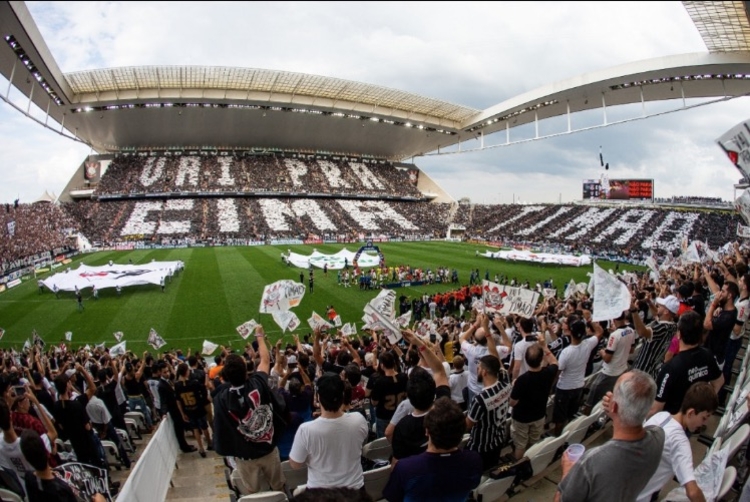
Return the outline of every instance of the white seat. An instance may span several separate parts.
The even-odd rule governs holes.
[[[546,438],[540,442],[532,446],[526,451],[525,456],[529,458],[531,463],[533,476],[540,474],[553,460],[557,451],[567,440],[567,433],[562,433],[558,438],[552,437]]]
[[[591,425],[599,418],[601,412],[593,412],[588,416],[583,415],[577,418],[572,421],[563,429],[563,433],[567,433],[567,443],[572,444],[581,443],[586,436],[586,434]]]
[[[297,497],[298,496],[306,490],[306,483],[305,485],[301,485],[296,488],[293,492],[293,497]]]
[[[139,431],[146,431],[147,429],[145,420],[145,416],[141,412],[135,411],[129,411],[124,414],[124,418],[134,420],[137,427]]]
[[[363,445],[362,456],[373,461],[383,460],[388,461],[392,454],[392,445],[388,442],[387,438],[380,438]]]
[[[741,445],[745,443],[750,435],[750,425],[744,424],[736,430],[732,435],[723,442],[722,450],[728,449],[727,463],[731,461]]]
[[[464,449],[470,438],[470,434],[469,433],[465,433],[467,434],[464,434],[460,443],[459,444],[458,448],[460,449]]]
[[[489,479],[481,483],[474,491],[474,499],[478,502],[492,502],[501,499],[512,485],[515,478],[515,476],[508,476],[508,477],[496,480],[492,479]]]
[[[141,433],[138,428],[136,420],[132,418],[124,418],[125,425],[129,435],[132,441],[142,439]]]
[[[288,502],[288,497],[284,492],[276,491],[266,491],[244,496],[240,498],[238,502]]]
[[[737,473],[735,466],[727,466],[723,474],[721,486],[716,501],[721,500],[729,491],[732,487],[736,479]]]
[[[25,502],[23,498],[14,492],[7,489],[0,488],[0,499],[4,502]]]
[[[123,445],[124,449],[128,451],[128,453],[134,454],[136,450],[134,445],[127,431],[122,429],[114,428],[119,438]]]
[[[120,470],[123,464],[119,454],[117,446],[111,441],[107,440],[102,440],[101,443],[104,449],[106,456],[108,464],[112,467],[114,467],[118,470]]]
[[[298,486],[307,484],[308,470],[307,464],[303,468],[296,469],[292,468],[288,460],[281,462],[282,471],[286,480],[286,487],[290,495],[291,495]]]
[[[382,499],[382,493],[387,483],[391,473],[391,464],[385,466],[367,471],[364,472],[364,484],[365,490],[374,502]]]
[[[548,399],[546,409],[545,424],[548,424],[552,422],[553,418],[554,408],[554,404],[555,400],[554,396],[550,396]]]

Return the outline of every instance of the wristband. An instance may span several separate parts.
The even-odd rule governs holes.
[[[256,333],[253,335],[257,338],[265,337],[265,334],[263,333]]]
[[[423,352],[425,351],[427,347],[423,345],[424,346],[420,346],[418,349],[419,352]]]

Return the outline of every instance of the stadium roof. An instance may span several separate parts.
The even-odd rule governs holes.
[[[748,18],[748,2],[744,1],[684,1],[683,4],[702,37],[705,44],[710,52],[746,51],[750,50],[750,22]]]
[[[225,67],[157,66],[101,69],[64,74],[58,67],[24,2],[0,2],[0,73],[29,101],[26,107],[4,97],[7,102],[40,123],[87,144],[100,153],[137,149],[204,148],[275,150],[362,155],[399,160],[436,151],[497,132],[507,132],[521,125],[594,108],[602,108],[605,122],[607,107],[632,103],[712,97],[719,99],[750,95],[750,54],[747,50],[747,16],[742,14],[743,2],[723,2],[723,9],[706,2],[684,2],[710,49],[725,41],[728,49],[647,60],[589,73],[526,92],[483,111],[415,94],[374,85],[321,76],[270,70]],[[32,102],[42,113],[41,119],[28,112]],[[737,48],[728,43],[736,37]]]

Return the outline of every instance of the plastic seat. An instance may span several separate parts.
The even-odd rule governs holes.
[[[745,424],[740,427],[728,438],[723,443],[721,450],[728,449],[727,463],[731,461],[741,445],[745,443],[750,435],[750,425]]]
[[[721,500],[730,490],[735,482],[737,474],[736,468],[733,466],[727,466],[723,474],[721,486],[716,501]]]
[[[132,418],[124,418],[125,425],[129,435],[132,441],[141,440],[142,436],[138,428],[136,420]]]
[[[138,430],[141,431],[146,431],[148,430],[146,426],[145,417],[142,412],[134,411],[129,411],[124,414],[124,418],[134,420]]]
[[[581,443],[584,439],[591,425],[598,420],[601,411],[597,412],[593,412],[588,416],[583,415],[575,419],[565,426],[562,433],[567,433],[567,442],[570,444]]]
[[[122,443],[125,450],[129,453],[134,454],[136,450],[134,445],[127,431],[122,429],[114,428],[119,438]]]
[[[459,444],[458,448],[460,449],[464,449],[470,438],[470,434],[468,433],[466,433],[462,438],[461,442]]]
[[[284,492],[276,491],[265,491],[241,497],[238,502],[286,502],[289,500],[287,496]]]
[[[288,460],[281,463],[282,471],[286,480],[286,487],[290,496],[294,491],[298,486],[307,484],[308,472],[308,468],[306,465],[299,469],[292,468]]]
[[[383,460],[388,461],[392,454],[392,447],[386,438],[380,438],[363,445],[362,456],[372,461]]]
[[[563,433],[557,438],[553,437],[545,438],[540,442],[532,446],[526,451],[525,456],[530,459],[532,470],[532,476],[536,476],[544,471],[554,459],[559,448],[563,446],[567,440],[567,434]]]
[[[120,458],[117,446],[111,441],[106,440],[102,440],[101,443],[104,449],[106,455],[107,461],[110,467],[114,467],[119,471],[123,465],[121,458]]]
[[[501,499],[511,487],[515,479],[514,475],[508,477],[496,480],[490,479],[482,482],[474,491],[474,499],[478,502],[492,502]]]
[[[23,498],[14,492],[4,488],[0,488],[0,499],[4,502],[25,502]]]
[[[370,470],[364,472],[364,484],[365,490],[372,499],[374,501],[379,501],[382,497],[382,493],[387,483],[391,473],[391,465],[387,465],[382,467]]]

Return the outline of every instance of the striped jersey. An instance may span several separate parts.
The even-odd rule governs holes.
[[[665,321],[655,321],[648,325],[652,331],[652,336],[650,340],[644,340],[643,345],[636,358],[633,368],[643,371],[649,374],[652,378],[656,379],[663,363],[665,354],[674,335],[677,329],[676,323]]]
[[[512,388],[508,372],[502,371],[497,382],[493,385],[484,389],[474,397],[470,405],[467,415],[474,423],[470,433],[470,438],[467,444],[468,449],[479,452],[487,452],[502,447],[506,442],[506,424],[509,419],[509,400]]]

